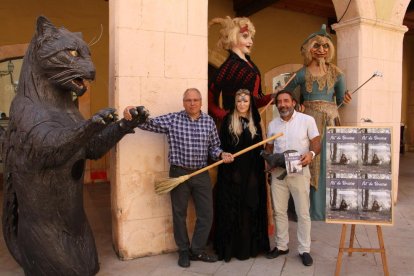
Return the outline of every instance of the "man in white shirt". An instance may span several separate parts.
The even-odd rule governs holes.
[[[317,154],[319,154],[321,146],[319,133],[314,118],[308,115],[295,111],[294,109],[296,102],[291,92],[284,90],[278,92],[275,99],[276,105],[280,114],[280,118],[275,118],[269,123],[268,130],[268,137],[280,132],[284,134],[282,137],[266,144],[266,152],[271,153],[282,153],[288,150],[295,150],[299,152],[300,156],[300,163],[303,168],[302,173],[293,173],[289,174],[282,180],[276,178],[284,172],[284,168],[278,167],[272,170],[271,194],[276,228],[276,237],[275,235],[276,246],[273,250],[267,253],[266,257],[272,259],[289,252],[288,245],[289,240],[287,211],[288,207],[289,193],[291,193],[293,198],[298,218],[297,236],[299,244],[298,249],[302,261],[305,266],[311,266],[313,262],[310,252],[311,236],[310,238],[311,226],[311,222],[309,213],[310,199],[309,201],[310,181],[309,165]]]

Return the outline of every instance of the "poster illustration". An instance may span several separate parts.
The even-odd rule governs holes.
[[[327,129],[326,136],[326,151],[327,155],[326,162],[327,167],[326,176],[326,222],[343,222],[345,221],[353,223],[360,221],[365,223],[382,224],[392,224],[392,183],[391,160],[391,128],[366,128],[332,127]]]

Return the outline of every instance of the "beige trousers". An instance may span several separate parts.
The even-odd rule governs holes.
[[[287,210],[288,208],[289,193],[291,193],[294,200],[295,207],[298,218],[297,237],[299,245],[298,248],[299,253],[310,252],[311,236],[311,223],[309,211],[310,203],[309,195],[310,189],[310,176],[309,167],[307,166],[303,168],[303,174],[298,174],[288,175],[282,180],[276,179],[285,169],[277,168],[272,171],[272,175],[271,192],[274,218],[276,229],[275,242],[276,240],[276,247],[280,250],[287,250],[289,241],[288,222]]]

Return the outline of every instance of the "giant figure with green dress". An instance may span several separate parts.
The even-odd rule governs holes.
[[[300,86],[300,110],[305,113],[314,117],[318,127],[319,132],[324,138],[325,128],[328,126],[336,126],[340,125],[338,107],[343,102],[348,104],[351,100],[351,94],[346,91],[345,75],[337,66],[332,63],[335,51],[331,36],[327,33],[325,24],[323,24],[320,30],[307,37],[301,46],[301,54],[304,59],[304,66],[296,72],[295,78],[287,85],[286,90],[293,91],[296,87]],[[320,155],[316,156],[310,167],[312,179],[311,180],[311,216],[312,220],[325,220],[325,206],[326,196],[325,191],[326,185],[325,181],[326,167],[326,152],[324,146],[326,140],[322,139],[322,150]]]

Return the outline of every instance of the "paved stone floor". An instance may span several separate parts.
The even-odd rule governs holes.
[[[192,275],[278,275],[285,276],[308,275],[322,276],[327,275],[334,275],[341,229],[341,225],[322,222],[312,222],[312,255],[314,259],[314,265],[310,267],[304,267],[301,262],[296,251],[296,223],[290,222],[291,252],[270,261],[262,256],[244,261],[238,261],[233,259],[228,263],[221,262],[213,263],[192,262],[189,268],[183,269],[177,265],[177,254],[173,253],[141,258],[128,261],[120,261],[112,249],[109,197],[110,188],[108,184],[102,183],[85,186],[85,207],[94,232],[98,250],[101,269],[98,275]],[[400,168],[398,202],[394,209],[394,226],[382,226],[390,275],[414,275],[414,206],[413,202],[414,196],[414,153],[405,153],[400,160]],[[352,257],[344,256],[340,275],[358,275],[371,276],[383,274],[381,258],[378,253],[353,253]],[[378,247],[378,240],[375,226],[357,225],[356,230],[356,238],[355,247]],[[23,271],[15,262],[6,249],[4,240],[0,237],[0,275],[24,275]],[[2,198],[2,193],[0,189],[0,202]],[[348,226],[348,238],[350,230]]]

